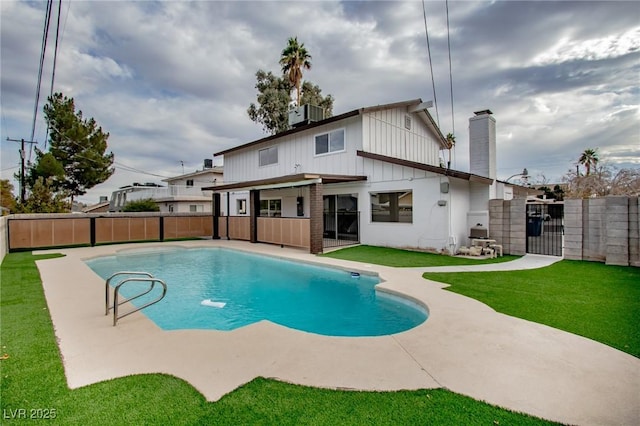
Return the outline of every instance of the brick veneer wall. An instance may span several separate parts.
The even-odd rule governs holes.
[[[323,253],[323,184],[315,184],[310,186],[310,217],[311,221],[310,228],[310,253],[314,254]]]

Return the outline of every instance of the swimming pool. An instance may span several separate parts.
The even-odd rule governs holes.
[[[349,271],[291,261],[222,248],[165,248],[158,250],[121,251],[116,255],[86,260],[86,264],[101,277],[105,279],[117,271],[146,271],[165,281],[169,289],[164,300],[141,311],[164,330],[188,329],[232,330],[264,319],[284,326],[312,333],[335,336],[377,336],[397,333],[415,327],[427,319],[426,310],[406,299],[376,291],[375,286],[379,281],[377,276],[362,274],[355,278]],[[126,283],[120,291],[126,298],[139,293],[141,283]],[[150,299],[141,298],[132,302],[138,307]],[[154,292],[147,297],[154,298]]]

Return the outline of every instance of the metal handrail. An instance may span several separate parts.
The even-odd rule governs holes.
[[[127,278],[121,282],[115,287],[114,294],[114,303],[113,308],[114,312],[113,317],[113,324],[115,327],[117,320],[139,311],[158,302],[163,299],[167,291],[167,285],[163,280],[156,278],[144,278],[130,277],[132,278]],[[163,287],[162,295],[155,299],[131,311],[121,315],[118,315],[118,306],[142,296],[150,292],[154,287],[156,283],[160,283]],[[150,282],[151,284],[148,290],[142,293],[118,303],[118,296],[120,287],[127,282],[134,282],[132,281],[141,282]]]
[[[110,291],[110,283],[112,279],[118,276],[123,275],[139,275],[137,276],[143,275],[153,279],[153,275],[147,272],[127,271],[120,271],[122,272],[117,272],[112,275],[106,280],[105,285],[105,315],[108,315],[110,310],[114,308],[110,306],[109,299]],[[147,294],[154,286],[150,286],[149,290],[143,294]]]

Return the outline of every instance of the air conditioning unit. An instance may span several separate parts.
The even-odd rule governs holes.
[[[289,110],[289,118],[288,122],[290,127],[297,127],[302,126],[308,124],[312,122],[316,122],[320,121],[324,119],[324,112],[323,108],[316,106],[308,104],[293,108]]]

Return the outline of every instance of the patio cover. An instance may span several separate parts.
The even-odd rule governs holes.
[[[224,192],[234,190],[261,190],[304,186],[321,183],[324,184],[363,181],[367,179],[367,176],[349,175],[337,175],[325,174],[301,173],[299,174],[289,175],[272,178],[250,181],[245,181],[236,183],[207,187],[202,190],[210,190],[216,192]]]

